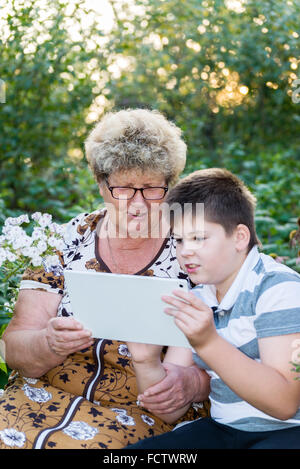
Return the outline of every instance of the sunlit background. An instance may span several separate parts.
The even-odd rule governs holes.
[[[185,174],[199,168],[215,166],[226,167],[243,178],[259,199],[257,218],[260,235],[267,250],[276,250],[285,256],[290,231],[296,227],[300,194],[300,107],[296,86],[299,78],[300,46],[300,4],[298,0],[202,0],[7,0],[0,3],[0,79],[5,85],[6,100],[0,103],[0,226],[6,216],[27,212],[48,211],[59,221],[66,221],[81,211],[92,210],[99,201],[99,194],[84,157],[84,141],[93,126],[106,111],[128,108],[143,107],[159,110],[180,127],[189,150]]]
[[[68,0],[65,12],[65,25],[73,42],[79,42],[85,40],[86,51],[93,51],[98,47],[105,48],[109,41],[109,35],[115,25],[116,15],[124,24],[134,16],[140,17],[142,23],[145,10],[140,2],[131,1],[89,0],[81,1],[80,19],[77,15],[75,0]],[[213,113],[218,113],[221,107],[232,108],[240,105],[248,98],[249,88],[241,79],[237,71],[229,68],[224,61],[219,61],[214,68],[207,64],[202,67],[193,67],[190,72],[192,77],[197,80],[201,80],[209,85],[210,106]],[[33,21],[31,28],[27,29],[26,35],[22,40],[20,45],[24,44],[23,54],[34,54],[38,44],[42,44],[50,37],[46,30],[51,27],[53,10],[50,0],[36,0],[35,5],[40,8],[39,20]],[[103,113],[108,104],[105,89],[105,73],[97,71],[97,59],[91,59],[87,64],[87,69],[90,73],[91,78],[97,83],[93,90],[96,95],[85,118],[87,123],[92,123],[98,120]],[[112,79],[118,80],[125,71],[132,71],[136,64],[136,57],[125,54],[112,52],[108,64],[107,71]],[[204,18],[197,28],[199,35],[199,41],[187,37],[185,43],[186,47],[197,53],[202,52],[201,37],[205,35],[209,27],[216,33],[221,32],[219,25],[211,25],[209,19]],[[143,38],[143,42],[151,45],[155,51],[160,52],[169,42],[169,38],[161,33],[153,31]],[[6,16],[13,13],[12,5],[9,0],[0,10],[0,35],[3,41],[8,39],[10,31]],[[290,65],[290,72],[287,77],[288,81],[287,93],[290,97],[293,91],[291,85],[297,78],[297,72],[299,64],[299,58],[291,54],[288,58]],[[172,75],[169,80],[169,71],[161,65],[157,70],[157,79],[165,83],[166,90],[172,90],[179,84]],[[228,10],[241,15],[246,11],[247,0],[225,0],[224,5]],[[262,34],[268,34],[267,18],[262,14],[253,17],[253,21],[261,30]],[[94,22],[97,26],[102,35],[95,34],[89,38],[82,38],[81,29],[89,29]],[[266,80],[265,85],[272,90],[278,90],[279,84],[273,80]],[[202,7],[212,10],[209,1],[202,1]],[[273,51],[271,46],[265,46],[265,50],[269,58]],[[290,31],[291,37],[298,39],[300,34],[296,31]],[[35,36],[39,34],[36,42],[30,42],[30,36]],[[282,43],[283,48],[289,51],[290,47],[289,43]],[[281,66],[280,58],[275,58],[279,67]],[[293,5],[292,0],[287,0],[286,5]],[[19,1],[20,5],[26,6],[26,1]],[[178,64],[173,64],[173,71],[177,68]],[[127,27],[132,29],[132,24],[128,22]],[[68,89],[72,91],[72,83],[70,83]],[[68,72],[61,76],[67,78]],[[181,90],[184,92],[184,82]],[[15,70],[16,75],[21,71]],[[68,69],[72,72],[72,65]],[[18,1],[13,3],[18,6]],[[194,91],[192,87],[190,91]]]

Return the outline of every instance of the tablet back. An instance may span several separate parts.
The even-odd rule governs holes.
[[[187,280],[169,279],[153,277],[107,273],[65,270],[64,273],[66,285],[70,300],[74,318],[81,322],[87,329],[91,330],[94,337],[115,340],[137,342],[173,346],[191,347],[185,336],[175,323],[173,318],[163,311],[168,305],[161,300],[161,295],[172,295],[173,290],[181,288],[188,291]]]

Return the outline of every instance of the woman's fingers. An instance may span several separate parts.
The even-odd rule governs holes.
[[[63,318],[57,317],[49,320],[47,331],[47,338],[50,349],[57,354],[65,356],[92,345],[93,341],[91,331],[84,329],[82,324],[81,324],[73,318]]]
[[[81,339],[72,341],[68,340],[67,342],[62,342],[55,340],[52,339],[48,337],[48,343],[51,350],[55,353],[62,356],[66,356],[77,351],[87,348],[93,344],[93,340],[92,338],[86,339]]]
[[[53,334],[58,342],[80,341],[87,339],[91,337],[91,332],[87,330],[83,329],[84,330],[76,331],[71,331],[67,330],[57,331]]]
[[[78,330],[83,329],[83,325],[78,321],[75,319],[71,317],[54,317],[49,320],[49,322],[54,329],[58,330],[62,330],[66,329],[71,330]]]

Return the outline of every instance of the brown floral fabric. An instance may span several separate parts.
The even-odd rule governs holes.
[[[12,372],[4,393],[0,397],[0,449],[27,449],[31,448],[59,449],[78,448],[118,449],[134,443],[140,439],[160,434],[171,430],[174,426],[165,423],[160,419],[138,405],[136,380],[127,343],[96,338],[92,346],[74,354],[69,355],[65,361],[38,379],[22,376],[16,371]],[[73,316],[67,292],[64,287],[63,269],[104,271],[109,272],[108,268],[101,259],[96,247],[97,243],[96,228],[105,211],[97,211],[90,214],[84,214],[74,219],[68,224],[65,237],[66,245],[61,255],[61,264],[53,267],[51,272],[47,272],[42,269],[26,271],[21,284],[22,289],[44,289],[63,295],[58,310],[58,316]],[[174,240],[168,237],[163,247],[151,264],[144,269],[139,275],[186,278],[176,260]],[[209,415],[209,403],[204,403],[202,407],[192,406],[180,421],[191,420]]]

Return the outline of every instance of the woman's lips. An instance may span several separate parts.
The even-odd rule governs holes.
[[[147,214],[148,213],[135,213],[137,214],[132,213],[128,213],[129,216],[135,219],[140,219],[144,218]]]

